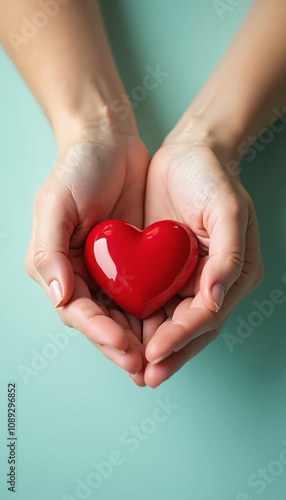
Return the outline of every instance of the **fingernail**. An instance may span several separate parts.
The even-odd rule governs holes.
[[[53,280],[50,284],[51,300],[55,308],[59,306],[59,305],[63,299],[63,294],[61,286],[57,280]]]
[[[154,365],[160,362],[170,356],[173,352],[173,351],[169,353],[158,358],[153,361],[150,362],[150,364]]]
[[[222,305],[224,299],[225,293],[225,289],[221,284],[217,283],[213,285],[211,289],[211,296],[214,303],[216,307],[216,311],[217,313],[220,309]]]

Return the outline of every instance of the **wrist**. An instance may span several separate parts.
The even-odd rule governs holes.
[[[181,119],[167,137],[164,143],[177,143],[181,142],[193,145],[202,145],[212,150],[216,155],[223,165],[231,161],[239,162],[242,157],[239,147],[247,131],[246,127],[240,122],[235,120],[231,120],[224,116],[219,110],[213,109],[211,107],[195,113],[191,106],[185,113]]]
[[[121,113],[117,112],[116,102],[120,99],[116,94],[106,91],[104,93],[100,91],[99,87],[93,84],[85,84],[79,92],[75,92],[60,103],[55,103],[54,112],[50,112],[50,119],[57,139],[58,145],[60,150],[64,150],[86,130],[95,129],[99,131],[98,140],[107,133],[114,132],[125,135],[138,135],[136,123],[132,108],[127,98],[124,101],[124,114],[121,107]],[[123,87],[118,93],[121,100],[124,93]]]

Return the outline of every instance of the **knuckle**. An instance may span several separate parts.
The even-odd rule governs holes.
[[[243,260],[241,254],[238,252],[234,252],[225,256],[225,263],[226,267],[230,270],[235,279],[238,279],[242,271],[243,267]]]
[[[234,194],[228,208],[229,212],[229,213],[234,220],[237,221],[241,222],[242,221],[248,216],[248,212],[247,207],[243,200],[237,195]]]
[[[48,187],[44,186],[38,191],[35,200],[36,207],[44,207],[48,209],[51,207],[57,202],[58,196],[56,192]]]
[[[34,253],[33,262],[34,268],[40,273],[44,270],[47,265],[49,258],[49,247],[46,243],[42,242],[40,242],[36,244],[36,245]]]

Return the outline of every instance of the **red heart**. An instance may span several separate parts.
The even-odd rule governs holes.
[[[157,222],[142,230],[122,220],[106,220],[94,227],[87,238],[85,246],[85,261],[90,274],[99,287],[116,303],[125,310],[142,319],[156,311],[178,292],[187,282],[195,270],[198,259],[198,241],[193,232],[187,227],[175,221],[165,220]]]

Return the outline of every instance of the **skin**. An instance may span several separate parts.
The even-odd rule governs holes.
[[[62,5],[57,14],[38,35],[15,51],[7,34],[20,31],[22,15],[30,18],[40,8],[35,0],[22,0],[18,9],[6,0],[0,0],[0,35],[5,48],[19,69],[50,120],[58,141],[59,159],[49,177],[40,188],[35,201],[35,212],[30,246],[27,253],[26,266],[29,275],[41,285],[53,301],[63,322],[78,329],[110,359],[128,372],[137,385],[156,387],[166,380],[215,339],[223,325],[240,301],[261,282],[263,275],[258,226],[253,203],[240,181],[237,168],[229,168],[240,163],[240,143],[247,137],[250,144],[262,128],[268,126],[273,115],[273,108],[282,109],[285,103],[286,61],[284,56],[286,45],[286,6],[284,0],[260,0],[255,3],[239,33],[216,70],[166,139],[151,161],[147,149],[139,138],[132,109],[122,121],[112,110],[112,102],[125,92],[112,58],[96,2],[71,0],[67,5]],[[161,219],[176,219],[190,226],[200,241],[200,258],[196,272],[184,289],[163,308],[142,322],[120,310],[103,296],[88,276],[83,259],[83,246],[87,235],[94,224],[107,217],[122,218],[140,227]],[[61,294],[59,303],[53,296],[49,285],[55,280],[60,284]]]
[[[132,109],[122,121],[111,110],[111,103],[123,94],[124,90],[109,48],[97,2],[72,0],[59,8],[58,12],[39,33],[26,44],[18,45],[18,52],[7,37],[10,32],[21,33],[22,16],[31,19],[39,9],[38,1],[24,0],[16,6],[1,0],[0,6],[1,22],[0,26],[1,38],[5,48],[17,66],[48,117],[55,132],[59,151],[58,160],[49,176],[40,188],[36,196],[31,238],[26,260],[26,268],[29,275],[41,285],[56,307],[63,322],[67,325],[78,329],[110,359],[128,372],[135,373],[141,370],[145,362],[144,347],[141,342],[142,328],[141,322],[135,318],[118,311],[114,304],[106,300],[89,277],[84,264],[83,251],[86,237],[95,224],[105,218],[122,218],[139,227],[143,227],[144,211],[144,196],[148,166],[150,161],[149,152],[139,137]],[[60,285],[60,297],[53,297],[50,284],[56,280]]]
[[[155,334],[147,330],[145,343],[147,364],[144,379],[149,386],[156,387],[168,378],[215,339],[226,321],[244,297],[262,282],[263,266],[260,250],[258,225],[253,203],[240,181],[237,168],[233,168],[240,160],[241,143],[246,139],[250,146],[259,132],[273,123],[273,108],[282,111],[286,104],[286,32],[282,29],[286,22],[286,3],[282,0],[260,0],[255,3],[237,36],[214,73],[166,139],[152,160],[149,169],[146,196],[146,224],[160,218],[174,218],[188,224],[198,237],[201,245],[201,258],[195,277],[167,309],[164,321],[154,318],[156,329]],[[214,283],[221,283],[225,289],[225,298],[218,312],[212,303],[211,292]],[[163,361],[155,361],[167,356]]]

